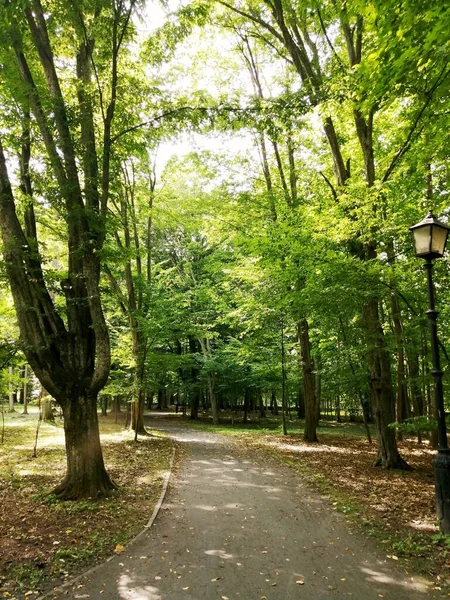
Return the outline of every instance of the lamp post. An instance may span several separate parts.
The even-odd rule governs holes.
[[[432,277],[433,259],[443,257],[450,228],[445,224],[437,220],[430,211],[423,221],[411,227],[414,248],[416,256],[424,259],[427,279],[428,303],[429,307],[427,313],[430,327],[434,385],[435,401],[437,412],[438,436],[438,454],[433,460],[435,472],[435,486],[437,515],[441,532],[450,534],[450,450],[448,446],[445,416],[442,377],[443,373],[441,369],[437,329],[437,319],[438,313],[435,308],[435,297]]]

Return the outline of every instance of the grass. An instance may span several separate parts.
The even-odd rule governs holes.
[[[0,558],[0,587],[4,598],[23,599],[28,592],[42,591],[72,576],[84,568],[122,549],[146,524],[160,495],[164,475],[169,467],[173,444],[167,438],[154,436],[133,441],[134,435],[124,429],[124,414],[117,425],[112,416],[99,418],[106,469],[119,485],[119,491],[100,501],[86,500],[75,502],[59,502],[49,492],[64,475],[66,465],[62,421],[57,417],[54,424],[44,422],[40,428],[37,452],[37,458],[32,458],[38,417],[36,407],[31,407],[29,416],[19,413],[5,414],[5,441],[0,447],[0,532],[2,547]]]
[[[282,430],[281,417],[275,417],[271,416],[263,419],[256,418],[252,416],[246,424],[242,423],[242,417],[239,415],[239,421],[233,420],[228,414],[221,417],[221,423],[216,426],[212,423],[210,419],[206,418],[198,422],[188,421],[193,428],[212,432],[221,433],[238,437],[253,435],[282,435]],[[329,421],[321,421],[318,430],[318,435],[326,434],[331,434],[339,436],[366,437],[366,433],[362,424],[350,422],[344,422],[340,423]],[[296,436],[300,438],[303,436],[304,424],[303,420],[295,419],[287,420],[288,436]],[[374,430],[370,431],[374,436]]]

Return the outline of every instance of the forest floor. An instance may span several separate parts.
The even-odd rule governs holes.
[[[60,503],[47,492],[62,479],[65,468],[63,428],[59,419],[53,424],[43,424],[40,430],[36,458],[32,458],[37,418],[36,411],[27,417],[18,412],[5,416],[5,439],[0,451],[0,597],[19,600],[32,597],[48,585],[49,579],[56,584],[111,555],[123,552],[127,544],[146,524],[159,497],[164,474],[167,470],[172,452],[172,442],[156,431],[154,437],[140,438],[137,447],[130,433],[124,430],[124,414],[116,424],[114,416],[100,417],[106,467],[121,489],[108,500]],[[332,509],[343,514],[351,527],[357,526],[366,535],[377,538],[387,560],[432,578],[436,590],[446,590],[450,572],[450,537],[441,535],[435,523],[434,480],[431,463],[434,453],[425,442],[420,447],[414,439],[400,442],[400,451],[414,469],[409,472],[389,472],[372,467],[376,453],[376,445],[369,445],[360,426],[356,424],[323,423],[318,432],[320,444],[308,444],[302,441],[300,422],[288,422],[290,435],[281,435],[279,418],[255,419],[246,425],[227,422],[216,428],[206,419],[197,425],[177,414],[178,425],[226,434],[238,438],[242,446],[263,457],[269,454],[294,470],[330,498]]]
[[[40,428],[36,455],[33,459],[38,412],[36,407],[29,407],[29,415],[22,415],[23,407],[17,406],[17,412],[5,415],[4,441],[0,446],[0,598],[17,599],[36,597],[45,581],[63,581],[83,569],[124,549],[125,544],[145,526],[160,495],[165,473],[169,467],[172,454],[172,444],[169,439],[159,436],[140,438],[136,445],[132,433],[124,429],[125,414],[120,414],[116,424],[114,415],[99,417],[102,443],[106,468],[119,487],[119,491],[106,500],[100,501],[57,502],[49,492],[63,477],[66,464],[62,420],[56,416],[55,423],[43,423]]]

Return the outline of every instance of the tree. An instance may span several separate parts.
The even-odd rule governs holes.
[[[8,172],[5,139],[0,144],[0,219],[4,256],[20,329],[23,351],[36,376],[63,409],[68,474],[54,492],[60,498],[70,499],[108,494],[115,486],[105,470],[99,436],[97,414],[97,395],[107,381],[110,365],[109,337],[103,313],[99,289],[101,251],[105,237],[105,225],[110,187],[114,119],[118,102],[119,58],[130,28],[130,17],[136,1],[106,3],[100,0],[74,5],[34,0],[27,5],[12,3],[4,6],[0,18],[1,37],[6,71],[9,75],[2,92],[14,97],[22,111],[24,127],[22,139],[21,190],[14,189]],[[59,306],[50,290],[38,241],[38,231],[34,210],[35,204],[51,206],[65,223],[67,239],[67,272],[60,284],[65,306]],[[58,192],[37,197],[33,185],[33,171],[30,164],[33,137],[36,151],[41,149],[39,136],[45,150],[44,161],[58,185]],[[20,218],[19,204],[25,204],[23,223]]]
[[[235,15],[233,22],[247,29],[247,36],[258,40],[274,51],[272,55],[284,58],[298,77],[300,87],[297,96],[298,111],[314,110],[320,116],[333,167],[333,177],[322,171],[322,176],[346,218],[352,223],[352,234],[346,242],[348,252],[369,269],[379,261],[382,241],[377,219],[386,196],[383,189],[420,132],[421,126],[448,75],[448,66],[438,50],[431,61],[432,45],[414,24],[416,18],[430,20],[434,40],[443,39],[439,15],[430,6],[410,7],[405,16],[393,3],[384,2],[362,5],[358,2],[345,3],[325,2],[319,6],[312,2],[298,4],[269,0],[259,3],[220,2]],[[377,425],[377,436],[379,444],[379,463],[388,468],[407,468],[398,452],[393,431],[387,426],[394,418],[394,397],[391,374],[390,352],[380,312],[384,298],[374,291],[366,290],[361,312],[369,369],[370,393]],[[375,119],[385,107],[406,96],[408,101],[405,107],[398,106],[397,114],[408,115],[407,120],[391,132],[392,145],[387,148],[378,143],[376,136],[381,127]],[[412,38],[420,49],[411,53]],[[414,70],[413,83],[409,86],[410,70]],[[392,22],[400,35],[392,36]],[[401,38],[405,30],[408,44]],[[378,21],[377,16],[380,12],[384,16]]]

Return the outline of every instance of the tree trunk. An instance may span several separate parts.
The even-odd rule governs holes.
[[[26,415],[28,414],[28,376],[29,372],[28,369],[28,365],[25,365],[24,370],[24,374],[23,395],[23,414]]]
[[[208,388],[211,405],[212,417],[214,425],[219,425],[219,411],[217,397],[215,392],[214,379],[214,375],[210,373],[208,376]]]
[[[305,419],[304,440],[310,442],[317,442],[316,394],[316,388],[314,372],[314,367],[310,352],[309,326],[305,318],[297,323],[297,333],[301,351],[301,362],[303,385],[303,393],[305,405]]]
[[[379,321],[378,304],[376,298],[371,298],[363,305],[363,319],[365,330],[368,336],[368,357],[370,381],[370,392],[374,414],[378,447],[378,458],[375,464],[388,469],[409,469],[409,466],[400,455],[397,448],[395,431],[388,426],[395,421],[395,402],[392,387],[389,355],[384,343],[384,335]]]
[[[9,412],[15,412],[14,403],[14,395],[12,383],[13,370],[12,367],[8,367],[9,380],[10,378],[9,387]]]
[[[114,412],[115,418],[115,424],[119,423],[118,422],[118,416],[121,412],[121,396],[117,394],[113,397]]]
[[[360,404],[362,412],[363,421],[369,445],[370,444],[372,444],[372,438],[370,430],[368,423],[367,413],[367,409],[364,401],[364,397],[362,393],[360,392],[359,391],[359,396]]]
[[[143,377],[141,374],[141,367],[139,366],[142,360],[146,360],[138,352],[135,356],[137,363],[134,376],[135,381],[134,382],[133,397],[131,409],[131,418],[129,426],[131,430],[135,432],[138,435],[146,435],[146,432],[144,424],[144,412],[145,396],[143,392]]]
[[[51,397],[47,396],[41,399],[41,419],[45,422],[51,421],[53,422],[55,420],[52,408],[52,402]]]
[[[276,392],[272,390],[271,394],[270,407],[271,411],[274,416],[278,416],[279,412],[278,409],[278,405],[276,396]]]
[[[316,356],[313,361],[315,373],[314,380],[315,378],[315,412],[316,424],[318,427],[320,421],[321,413],[322,388],[322,382],[320,370],[320,361],[318,356]]]
[[[420,385],[419,384],[419,359],[416,349],[408,348],[406,354],[410,389],[413,406],[413,411],[414,417],[424,416],[424,400]],[[419,431],[417,435],[419,445],[422,441],[422,433]]]
[[[97,412],[97,396],[93,394],[72,397],[62,402],[64,421],[65,440],[67,460],[67,473],[61,484],[54,489],[53,493],[59,498],[75,500],[81,498],[96,498],[108,495],[109,492],[117,487],[111,480],[105,468],[100,443]]]
[[[195,420],[199,419],[198,418],[199,413],[200,397],[200,392],[196,389],[192,395],[191,400],[190,419]]]
[[[266,412],[263,399],[262,393],[259,390],[258,392],[258,401],[259,415],[260,419],[264,419],[266,416]]]
[[[56,400],[64,412],[68,469],[67,475],[56,491],[59,498],[98,497],[114,487],[105,471],[99,439],[96,396],[107,382],[111,360],[108,331],[103,312],[99,287],[101,251],[105,237],[110,182],[111,134],[116,103],[118,82],[118,55],[133,6],[123,5],[109,9],[110,19],[101,34],[111,42],[111,70],[108,84],[108,100],[104,106],[103,121],[94,119],[94,96],[89,93],[92,72],[92,49],[95,42],[80,24],[93,17],[92,7],[75,5],[65,15],[66,23],[79,38],[73,42],[78,50],[66,58],[76,67],[78,108],[73,104],[75,97],[71,94],[69,110],[59,79],[59,67],[52,51],[61,41],[54,36],[62,27],[61,22],[47,29],[48,20],[40,0],[36,0],[8,14],[10,26],[2,31],[15,55],[17,71],[12,77],[18,104],[23,104],[23,128],[21,170],[21,190],[29,202],[29,209],[25,209],[23,228],[17,214],[13,190],[7,172],[5,155],[0,141],[0,220],[5,264],[15,305],[24,353],[37,378]],[[60,195],[56,208],[67,225],[67,278],[60,282],[65,300],[64,319],[46,283],[46,275],[42,267],[32,205],[33,201],[29,161],[31,153],[30,106]],[[33,77],[39,70],[43,75],[38,86]],[[75,121],[69,116],[73,109],[79,116]],[[98,164],[100,156],[102,163],[100,183]],[[44,204],[53,204],[47,196]]]
[[[409,410],[405,377],[404,339],[403,338],[403,324],[401,318],[401,314],[398,299],[396,294],[391,294],[391,308],[396,346],[397,371],[396,374],[396,420],[400,425],[409,415]],[[402,440],[402,432],[399,428],[397,434],[398,439]]]
[[[305,405],[304,398],[303,381],[301,378],[299,381],[297,396],[297,416],[300,420],[305,418]],[[300,369],[301,367],[301,358],[300,360]]]
[[[248,420],[248,415],[249,397],[250,393],[247,387],[244,394],[243,414],[243,423],[246,424]]]

